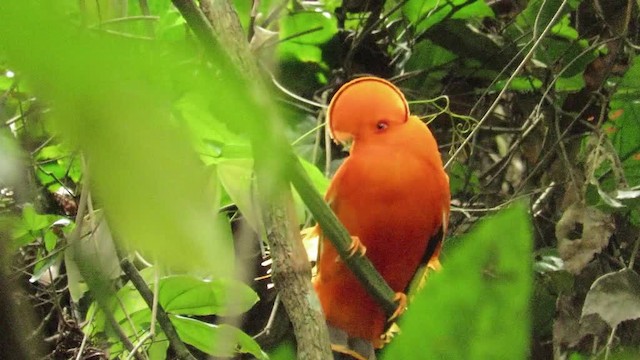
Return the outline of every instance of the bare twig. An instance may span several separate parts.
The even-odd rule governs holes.
[[[531,48],[506,82],[504,86],[494,101],[487,110],[482,118],[481,118],[473,129],[446,163],[444,167],[447,169],[453,162],[457,156],[461,153],[464,148],[475,135],[483,124],[489,117],[496,108],[512,82],[532,57],[534,52],[540,45],[542,41],[546,36],[562,13],[562,10],[568,1],[569,0],[564,0],[558,8],[556,12],[543,31],[533,44]]]
[[[75,360],[79,360],[83,358],[82,357],[89,335],[90,334],[88,332],[84,332],[84,335],[79,348],[78,347],[78,352],[76,357]],[[95,314],[95,312],[93,312],[90,317],[91,318],[87,319],[88,322],[92,322]],[[130,352],[130,356],[134,356],[132,355],[137,351]],[[135,351],[135,346],[134,349]]]
[[[634,265],[636,257],[640,248],[640,235],[638,235],[634,243],[634,246],[632,250],[628,266],[627,267],[632,270],[633,270]]]

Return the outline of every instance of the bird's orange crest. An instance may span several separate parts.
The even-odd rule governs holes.
[[[403,123],[407,121],[409,116],[409,110],[407,101],[401,91],[391,83],[383,79],[374,77],[362,77],[351,81],[342,86],[332,99],[328,109],[328,121],[331,137],[337,142],[344,142],[352,138],[356,139],[369,133],[373,133],[387,126],[391,123]]]

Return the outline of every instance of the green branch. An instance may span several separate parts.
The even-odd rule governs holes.
[[[366,256],[349,256],[349,247],[352,241],[351,236],[315,188],[298,159],[294,157],[291,163],[291,171],[290,180],[306,205],[322,229],[323,233],[332,243],[345,263],[360,281],[367,291],[383,309],[389,317],[396,311],[397,305],[394,301],[395,292],[389,286]]]

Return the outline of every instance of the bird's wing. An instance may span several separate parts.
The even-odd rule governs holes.
[[[442,224],[436,233],[430,237],[427,247],[421,260],[421,264],[416,271],[412,280],[405,290],[405,293],[411,296],[418,290],[424,286],[429,275],[433,271],[439,271],[442,267],[439,260],[440,251],[447,232],[449,217],[449,209],[443,209]]]

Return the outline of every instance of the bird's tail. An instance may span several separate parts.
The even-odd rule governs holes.
[[[373,344],[369,341],[359,338],[350,338],[347,333],[337,328],[328,325],[332,351],[333,351],[335,360],[376,360],[376,357]]]

